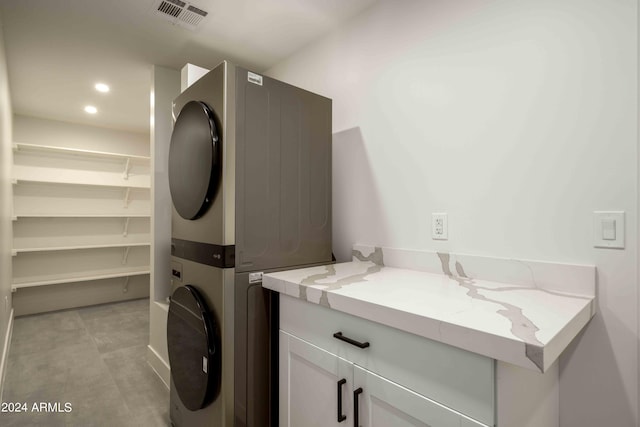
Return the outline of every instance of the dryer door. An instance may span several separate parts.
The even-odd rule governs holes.
[[[209,405],[214,399],[218,393],[221,375],[219,339],[217,326],[213,317],[207,308],[204,299],[194,287],[187,285],[176,289],[171,298],[169,309],[167,325],[167,343],[173,384],[184,406],[193,412]]]
[[[171,139],[169,155],[169,187],[174,206],[181,217],[191,220],[201,217],[215,197],[220,177],[221,160],[219,136],[215,123],[213,111],[205,103],[198,101],[190,101],[182,109],[175,123]]]

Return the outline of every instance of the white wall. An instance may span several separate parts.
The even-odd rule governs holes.
[[[11,252],[12,240],[12,209],[13,203],[11,177],[12,159],[12,113],[10,101],[8,79],[2,27],[2,19],[0,15],[0,357],[5,353],[5,340],[11,319],[11,309],[12,305],[11,298],[12,260]],[[5,372],[4,365],[4,359],[0,358],[0,389],[2,381],[1,375]]]
[[[150,339],[147,359],[167,386],[170,378],[166,331],[168,308],[165,300],[171,295],[170,272],[171,219],[172,207],[168,177],[168,160],[170,140],[173,127],[172,110],[172,102],[180,93],[181,76],[180,71],[158,66],[152,66],[151,113],[152,120],[150,139],[151,143],[152,163],[154,174],[152,182],[152,247],[151,278]]]
[[[152,186],[153,197],[152,204],[152,244],[153,248],[151,280],[153,284],[152,295],[155,301],[165,302],[171,293],[170,276],[170,267],[171,223],[172,205],[169,187],[168,162],[170,141],[173,128],[172,109],[172,100],[180,94],[180,72],[173,69],[157,66],[153,66],[151,96],[151,114],[153,118],[150,135],[153,175]]]
[[[638,415],[637,194],[638,190],[637,107],[638,10],[636,0],[550,0],[528,1],[496,0],[384,0],[324,38],[269,70],[267,74],[333,98],[334,154],[334,251],[344,261],[353,242],[399,247],[590,264],[598,266],[599,303],[597,316],[561,358],[561,425],[565,427],[636,426]],[[595,249],[592,244],[592,212],[596,210],[623,210],[627,212],[626,250]],[[441,243],[430,238],[430,212],[449,213],[449,240]]]

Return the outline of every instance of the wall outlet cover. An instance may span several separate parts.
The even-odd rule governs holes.
[[[437,240],[448,240],[448,217],[447,213],[432,213],[432,239]]]

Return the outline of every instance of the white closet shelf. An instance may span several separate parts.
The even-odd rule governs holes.
[[[11,220],[15,221],[23,218],[149,218],[152,216],[149,214],[66,214],[22,214],[14,215]]]
[[[131,155],[127,154],[98,151],[59,147],[15,142],[13,146],[14,151],[28,151],[71,154],[81,156],[87,156],[105,158],[116,158],[148,161],[151,158],[147,156]]]
[[[14,196],[13,226],[14,232],[12,255],[13,269],[12,291],[23,288],[72,283],[91,289],[99,280],[110,279],[115,283],[123,281],[125,293],[131,276],[143,281],[149,281],[150,235],[148,229],[151,216],[150,199],[151,178],[150,157],[124,153],[108,152],[113,148],[105,146],[106,151],[13,142],[14,154],[12,177]],[[103,298],[99,291],[95,295],[95,303],[103,302]],[[112,283],[103,281],[104,286]]]
[[[150,270],[148,266],[139,267],[117,268],[105,270],[86,271],[81,273],[58,275],[32,276],[19,278],[12,283],[12,290],[14,291],[20,288],[34,287],[67,283],[72,283],[96,280],[143,275],[149,274]]]
[[[150,185],[149,176],[145,176],[131,177],[126,180],[119,174],[99,172],[80,172],[61,169],[18,165],[14,165],[14,175],[11,183],[18,184],[25,182],[45,183],[58,184],[124,188],[149,189]]]
[[[67,246],[53,247],[46,247],[24,248],[12,249],[12,255],[15,256],[21,253],[39,252],[56,251],[76,250],[95,249],[109,248],[128,247],[142,247],[146,246],[150,247],[150,243],[117,243],[115,244],[108,244],[86,245]]]

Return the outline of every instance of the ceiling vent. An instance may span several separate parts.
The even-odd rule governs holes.
[[[174,24],[194,31],[202,21],[209,13],[196,6],[192,3],[179,0],[160,0],[155,3],[155,13]]]

